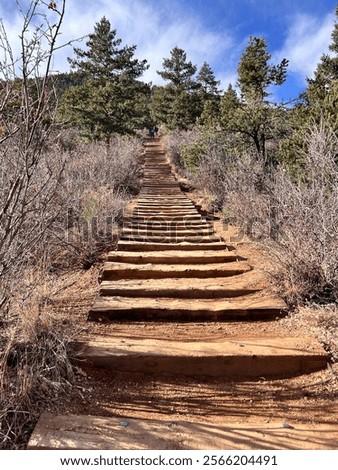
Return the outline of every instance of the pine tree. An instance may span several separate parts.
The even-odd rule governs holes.
[[[187,92],[192,90],[195,86],[195,82],[193,78],[196,72],[197,68],[191,61],[187,62],[187,57],[186,52],[182,49],[176,47],[171,50],[171,57],[163,59],[163,70],[157,72],[164,80],[169,82],[169,86],[176,92],[184,91]]]
[[[144,119],[148,112],[146,107],[141,111],[139,104],[145,102],[141,97],[144,93],[149,95],[150,90],[137,80],[147,68],[146,60],[140,61],[134,58],[136,46],[121,46],[122,40],[116,37],[116,30],[111,30],[110,22],[104,16],[94,27],[94,33],[90,34],[86,46],[86,50],[74,48],[75,58],[69,60],[71,67],[82,79],[83,83],[66,91],[62,97],[61,108],[62,118],[72,125],[76,125],[89,137],[93,139],[109,139],[111,135],[116,133],[121,134],[132,133],[136,127],[142,127]]]
[[[224,128],[232,132],[236,132],[235,118],[238,110],[241,105],[241,102],[238,97],[235,90],[230,83],[227,90],[223,95],[221,99],[221,123]]]
[[[280,85],[286,80],[286,70],[289,62],[284,58],[279,65],[273,65],[269,64],[271,57],[267,50],[267,46],[266,42],[263,38],[255,37],[250,37],[248,46],[242,56],[238,68],[238,83],[242,97],[246,101],[255,100],[259,100],[263,101],[268,95],[268,87],[271,85]]]
[[[288,138],[284,139],[279,149],[279,158],[286,162],[292,174],[296,177],[303,176],[304,167],[308,150],[306,140],[309,129],[314,122],[324,124],[338,133],[338,116],[337,112],[338,94],[338,4],[336,10],[336,18],[331,37],[332,41],[329,47],[331,54],[323,54],[318,64],[313,78],[307,78],[308,86],[306,92],[301,95],[299,103],[289,112],[289,124],[290,132]]]
[[[266,159],[267,163],[272,161],[267,154],[266,141],[279,138],[284,131],[284,122],[286,114],[282,107],[277,106],[267,100],[270,85],[280,85],[285,81],[288,62],[285,58],[277,66],[269,63],[271,56],[268,52],[266,43],[263,38],[251,37],[248,45],[241,58],[238,68],[238,85],[240,93],[239,99],[231,86],[223,97],[221,105],[221,124],[225,131],[241,135],[244,144],[250,145],[254,144],[256,151]]]
[[[216,80],[214,73],[209,64],[204,62],[197,76],[196,81],[198,88],[198,92],[200,103],[201,114],[198,120],[199,123],[211,127],[215,127],[219,118],[220,94],[219,86],[221,82]]]
[[[197,87],[194,78],[197,68],[192,62],[188,62],[186,52],[182,49],[175,47],[171,52],[171,57],[163,60],[163,70],[157,72],[164,80],[168,82],[164,87],[157,87],[153,96],[153,103],[152,108],[155,119],[160,121],[167,125],[169,129],[178,128],[186,129],[195,123],[196,119],[200,113],[199,99],[197,93]]]
[[[215,75],[209,64],[206,62],[204,62],[197,76],[196,80],[198,85],[205,95],[211,97],[218,96],[220,93],[219,87],[220,83],[221,82],[216,80]]]

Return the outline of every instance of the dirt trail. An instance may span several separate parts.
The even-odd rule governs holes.
[[[71,398],[64,406],[64,415],[42,415],[29,443],[30,449],[62,448],[105,449],[330,449],[338,447],[338,428],[332,415],[333,405],[321,387],[329,357],[314,338],[283,327],[277,319],[287,315],[286,307],[254,264],[255,257],[226,243],[219,229],[199,211],[180,189],[159,141],[155,138],[145,144],[143,185],[136,204],[131,205],[116,251],[109,253],[100,275],[100,294],[89,309],[87,330],[78,343],[82,353],[82,399]]]

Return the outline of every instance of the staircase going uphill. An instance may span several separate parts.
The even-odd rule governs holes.
[[[261,284],[261,276],[245,257],[239,255],[236,249],[227,245],[215,231],[212,222],[202,215],[182,191],[172,172],[168,159],[158,139],[150,139],[145,144],[142,188],[132,211],[126,216],[116,251],[110,252],[100,275],[99,295],[89,311],[88,321],[98,323],[97,334],[90,340],[80,341],[82,362],[99,369],[104,374],[106,370],[120,372],[180,376],[184,382],[185,377],[223,378],[230,381],[245,380],[254,381],[261,377],[291,377],[327,368],[328,356],[314,338],[256,333],[287,313],[285,303]],[[162,420],[128,420],[128,427],[119,426],[120,418],[93,416],[62,416],[42,415],[30,441],[29,449],[59,448],[102,449],[189,449],[302,448],[304,437],[310,438],[316,430],[300,426],[294,432],[292,446],[286,436],[288,429],[275,429],[274,423],[253,427],[245,422],[245,413],[236,425],[229,425],[224,416],[224,426],[205,427],[182,421],[174,426],[165,415]],[[135,324],[151,324],[151,334],[135,334]],[[221,328],[214,334],[206,334],[208,326],[216,322],[226,326],[226,331]],[[238,334],[240,325],[253,324],[252,332],[248,336]],[[119,334],[105,335],[106,324],[119,325]],[[163,337],[163,323],[170,327],[171,334]],[[329,445],[324,437],[320,449]],[[197,324],[200,328],[201,335],[196,338]],[[244,438],[236,441],[234,432]],[[338,435],[335,427],[330,435]],[[183,329],[184,335],[178,334]]]

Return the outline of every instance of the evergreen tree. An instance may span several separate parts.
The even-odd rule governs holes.
[[[168,128],[172,129],[176,127],[186,129],[195,123],[196,119],[200,112],[199,101],[196,83],[194,76],[198,67],[187,61],[186,52],[176,46],[171,52],[171,57],[163,60],[163,70],[157,72],[168,84],[163,87],[157,87],[153,95],[152,108],[155,119],[160,121],[167,125]]]
[[[135,128],[143,126],[143,120],[148,111],[146,106],[140,111],[140,103],[145,104],[145,100],[139,99],[144,95],[149,95],[150,89],[143,85],[137,80],[147,68],[146,61],[140,61],[133,57],[137,46],[129,46],[121,47],[122,40],[116,37],[116,30],[111,30],[110,22],[104,17],[94,26],[94,33],[90,34],[87,43],[87,49],[83,50],[78,48],[74,49],[75,59],[69,59],[71,67],[82,79],[82,84],[68,89],[63,95],[61,105],[61,112],[62,118],[72,125],[77,125],[89,137],[93,139],[109,139],[112,134],[117,134],[133,133]]]
[[[235,90],[230,83],[227,90],[223,95],[221,101],[221,123],[224,128],[232,132],[236,132],[236,127],[235,123],[236,115],[240,106],[241,106],[241,102],[238,97]]]
[[[209,65],[205,61],[197,76],[196,80],[198,88],[198,92],[200,103],[201,114],[198,120],[200,123],[208,126],[215,127],[219,118],[220,94],[219,86],[220,82],[216,80],[214,73]]]
[[[217,81],[213,71],[208,63],[204,62],[197,76],[196,80],[198,85],[205,95],[211,97],[218,96],[220,93],[219,86],[221,81]]]
[[[268,95],[268,87],[271,85],[280,85],[286,80],[286,70],[289,62],[284,58],[279,65],[273,65],[269,64],[271,57],[267,50],[267,46],[266,42],[263,38],[255,37],[250,37],[248,46],[242,56],[238,68],[238,83],[241,93],[243,99],[247,102],[251,100],[258,101],[263,101]]]
[[[157,72],[164,80],[169,82],[169,86],[176,92],[184,91],[186,92],[190,91],[195,88],[195,82],[193,78],[196,72],[197,68],[191,61],[187,62],[187,57],[186,52],[182,49],[176,47],[171,50],[171,57],[163,59],[163,70]]]
[[[283,108],[267,101],[269,85],[280,85],[285,81],[288,62],[285,58],[277,66],[269,63],[271,57],[267,50],[267,46],[265,40],[261,38],[251,37],[248,45],[241,58],[238,68],[238,85],[241,94],[239,99],[231,86],[222,98],[221,109],[221,124],[225,131],[242,135],[243,143],[248,145],[253,144],[257,152],[271,162],[272,158],[268,159],[266,143],[268,140],[281,138],[285,130],[285,121],[287,114]]]

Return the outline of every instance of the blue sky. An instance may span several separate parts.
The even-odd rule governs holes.
[[[148,60],[150,67],[143,79],[148,82],[162,83],[156,71],[161,69],[163,58],[170,56],[170,51],[175,45],[185,50],[189,59],[199,67],[206,61],[210,64],[223,89],[230,83],[235,84],[237,65],[251,35],[260,36],[266,39],[273,63],[279,62],[284,57],[290,60],[287,82],[282,87],[271,90],[276,100],[287,100],[296,98],[306,85],[306,77],[311,76],[322,54],[327,52],[335,17],[336,0],[85,0],[66,0],[66,14],[60,40],[67,41],[87,34],[93,31],[94,24],[104,16],[110,20],[112,28],[117,30],[117,36],[123,40],[123,44],[137,45],[137,56]],[[19,42],[18,35],[21,18],[15,13],[15,0],[0,0],[0,16],[3,20],[11,43],[14,50],[18,49]],[[66,48],[59,51],[54,61],[54,70],[67,71],[68,65],[66,58],[72,55],[72,48]],[[20,0],[24,5],[29,0]]]

